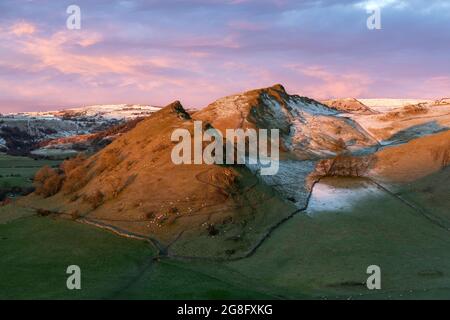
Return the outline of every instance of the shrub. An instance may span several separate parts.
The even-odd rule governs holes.
[[[101,173],[106,170],[110,170],[117,166],[122,160],[122,158],[120,155],[120,150],[116,148],[115,148],[108,150],[101,154],[98,160],[98,169],[99,173]]]
[[[52,196],[56,194],[60,191],[62,183],[62,177],[57,174],[55,174],[47,179],[43,185],[43,187],[39,190],[39,194],[43,195],[44,197],[48,197]]]
[[[78,194],[74,194],[74,195],[70,197],[70,202],[74,202],[78,200],[80,197]]]
[[[60,191],[62,185],[63,179],[58,173],[58,172],[47,166],[42,167],[36,174],[34,180],[34,185],[36,190],[35,193],[44,197],[49,197],[54,195]]]
[[[88,181],[87,168],[83,166],[79,166],[75,168],[71,170],[70,170],[68,174],[66,174],[66,178],[63,187],[63,191],[67,194],[69,194],[77,191],[84,187],[87,183]]]
[[[94,210],[101,206],[104,202],[104,195],[101,191],[97,190],[95,193],[85,197],[85,201],[89,203]]]
[[[208,235],[212,237],[215,236],[219,234],[219,230],[215,227],[216,226],[212,224],[208,224],[207,227]]]
[[[71,211],[70,214],[71,218],[74,220],[76,220],[80,218],[81,216],[78,210],[73,210],[75,211]]]
[[[78,167],[83,166],[86,159],[86,156],[83,154],[79,154],[75,157],[70,159],[63,162],[60,167],[66,176],[67,175],[75,169],[80,168]]]
[[[111,185],[113,190],[112,192],[112,196],[113,198],[117,198],[121,192],[134,182],[137,176],[138,175],[134,174],[130,176],[123,182],[120,178],[111,181]]]
[[[0,202],[0,207],[5,206],[6,206],[12,203],[12,200],[9,198],[8,198],[4,199],[4,200]]]
[[[336,142],[335,145],[336,151],[343,151],[347,149],[347,147],[346,143],[343,138],[339,138]]]
[[[148,220],[152,220],[154,219],[156,215],[155,212],[151,211],[150,211],[145,214],[145,218]]]
[[[37,209],[37,214],[42,217],[48,216],[52,214],[52,211],[43,209],[39,208],[41,209]]]

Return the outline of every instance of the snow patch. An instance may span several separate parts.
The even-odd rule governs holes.
[[[149,115],[162,109],[154,106],[143,105],[117,104],[119,105],[95,105],[76,108],[73,108],[56,111],[36,112],[27,112],[6,114],[6,117],[9,117],[21,119],[25,118],[44,119],[56,119],[73,114],[74,115],[80,115],[92,118],[101,118],[107,120],[115,119],[120,120],[126,120]]]
[[[415,105],[421,103],[432,103],[434,100],[420,99],[357,99],[362,103],[370,108],[372,108],[380,112],[387,112],[391,110],[396,108],[400,108],[409,105]]]
[[[304,101],[301,97],[296,96],[292,96],[291,98],[287,100],[287,104],[292,110],[294,115],[297,116],[304,112],[309,113],[313,115],[337,115],[339,112],[319,103],[313,102]]]
[[[97,105],[85,107],[69,109],[58,111],[13,113],[5,115],[0,115],[0,119],[2,122],[2,127],[12,128],[29,136],[27,139],[32,143],[63,138],[88,134],[105,130],[105,129],[133,119],[148,117],[161,109],[158,107],[143,105],[119,104],[121,105]],[[0,147],[5,150],[1,142]],[[44,153],[49,152],[44,150]],[[38,154],[42,151],[37,151]]]
[[[82,113],[86,116],[91,117],[101,117],[105,119],[132,119],[140,116],[144,116],[159,111],[161,108],[152,106],[144,105],[133,105],[122,104],[118,105],[97,105],[71,109],[64,110],[63,112],[67,112]]]
[[[286,160],[280,160],[279,165],[279,169],[276,175],[269,175],[261,176],[259,172],[261,167],[260,163],[255,165],[247,163],[246,166],[266,184],[273,188],[282,196],[294,204],[299,209],[305,208],[310,192],[307,186],[307,178],[314,170],[316,166],[316,161],[310,161]]]
[[[375,197],[381,195],[382,192],[375,186],[367,182],[362,181],[356,185],[348,186],[345,182],[341,184],[337,185],[334,183],[330,184],[325,181],[318,183],[314,186],[306,212],[307,215],[312,216],[327,212],[342,213],[348,212],[352,210],[353,206],[362,200]]]
[[[30,154],[34,155],[48,158],[63,159],[74,156],[78,154],[78,151],[69,149],[63,150],[65,149],[58,149],[40,148],[42,149],[37,149],[30,152]]]

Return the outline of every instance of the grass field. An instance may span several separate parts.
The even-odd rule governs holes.
[[[35,160],[31,158],[25,157],[10,156],[5,154],[0,154],[0,190],[11,190],[14,188],[28,188],[32,186],[32,179],[37,170],[45,165],[52,166],[59,165],[60,161],[39,160]]]
[[[434,223],[393,196],[386,195],[381,198],[364,200],[356,204],[351,211],[342,212],[338,211],[324,212],[312,218],[304,215],[298,215],[278,229],[253,257],[229,264],[232,268],[243,274],[251,274],[262,283],[275,287],[286,296],[296,298],[308,293],[316,297],[339,298],[450,298],[450,231]],[[369,265],[379,265],[382,271],[382,291],[369,291],[365,285],[367,277],[366,270]],[[449,202],[450,185],[439,183],[441,173],[429,178],[429,182],[436,190],[434,202],[441,203]],[[411,192],[406,189],[402,191],[405,196]]]
[[[48,218],[39,218],[35,216],[16,220],[0,225],[0,300],[7,299],[161,299],[169,298],[178,299],[222,299],[235,298],[250,299],[254,298],[269,299],[269,295],[247,286],[246,277],[236,276],[227,279],[217,278],[194,268],[185,262],[164,260],[156,261],[153,258],[156,252],[147,242],[122,238],[105,231],[71,221]],[[69,265],[77,265],[81,267],[82,281],[82,289],[70,291],[66,287],[66,270]]]
[[[400,196],[422,210],[444,226],[450,229],[450,166],[438,173],[419,180],[414,183],[401,186],[396,190]]]
[[[0,216],[10,214],[11,218],[0,223],[0,299],[52,299],[274,299],[282,298],[349,299],[387,299],[450,298],[450,232],[441,225],[392,195],[386,193],[374,199],[365,199],[355,203],[351,210],[335,210],[320,212],[311,217],[301,213],[281,225],[251,257],[233,262],[222,263],[199,260],[154,259],[156,252],[149,244],[141,241],[122,238],[99,229],[67,220],[21,215],[20,209],[9,206],[0,209]],[[447,170],[395,190],[402,198],[411,201],[443,221],[448,217],[450,187],[446,178],[450,172]],[[70,291],[66,289],[66,267],[73,264],[80,265],[82,272],[82,291]],[[382,291],[369,291],[365,286],[367,266],[376,264],[382,268]]]
[[[45,299],[87,299],[128,298],[132,299],[183,298],[211,299],[218,298],[269,298],[270,296],[247,287],[247,279],[242,277],[237,281],[222,280],[189,268],[189,263],[165,260],[153,261],[156,251],[148,243],[122,238],[100,229],[71,221],[33,216],[34,211],[14,204],[0,208],[0,285],[0,299],[28,299],[32,298]],[[31,187],[31,179],[37,170],[44,165],[57,166],[57,161],[40,160],[36,161],[29,158],[0,155],[0,187]],[[71,291],[66,288],[66,268],[73,264],[79,265],[82,270],[82,291]]]

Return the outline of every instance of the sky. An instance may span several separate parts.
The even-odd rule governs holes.
[[[162,106],[179,99],[186,108],[201,108],[223,96],[279,83],[283,84],[289,93],[320,99],[351,97],[360,98],[419,98],[436,99],[450,96],[450,0],[303,0],[97,0],[1,0],[0,5],[0,112],[38,111],[96,104],[138,103]],[[66,11],[69,5],[77,5],[81,11],[81,28],[76,30],[67,29],[66,22],[70,15]],[[380,8],[381,29],[370,30],[366,25],[375,7]]]

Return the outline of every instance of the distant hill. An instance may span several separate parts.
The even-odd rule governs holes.
[[[393,99],[379,98],[377,99],[357,99],[362,103],[375,111],[384,112],[389,111],[390,109],[402,107],[409,105],[413,105],[421,103],[429,103],[434,101],[426,99]]]
[[[344,98],[346,99],[341,99],[327,100],[323,101],[324,104],[331,108],[342,112],[348,113],[369,114],[373,114],[377,112],[373,110],[368,107],[358,100],[353,98]]]
[[[26,155],[32,154],[41,156],[58,155],[64,156],[76,154],[77,150],[73,149],[70,139],[74,142],[79,141],[88,141],[88,137],[93,134],[105,131],[114,126],[119,126],[128,121],[149,116],[161,108],[142,105],[98,105],[65,110],[44,112],[34,112],[0,115],[0,139],[0,147],[11,154]],[[58,144],[58,141],[64,141],[65,143]]]

